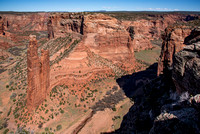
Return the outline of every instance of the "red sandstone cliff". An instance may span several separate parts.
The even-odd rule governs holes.
[[[184,45],[185,47],[184,41],[186,37],[190,34],[191,30],[192,29],[186,26],[173,26],[166,29],[165,32],[162,37],[163,40],[161,54],[158,63],[158,68],[157,75],[158,75],[162,74],[164,69],[166,68],[170,68],[171,67],[173,62],[173,58],[174,54],[178,52],[183,49]]]
[[[177,92],[181,94],[182,93],[187,92],[193,95],[199,94],[200,92],[200,68],[200,28],[196,28],[192,30],[191,34],[187,37],[186,36],[185,43],[187,44],[183,49],[182,51],[174,55],[173,62],[172,78],[174,82]]]
[[[50,17],[47,23],[48,39],[49,38],[50,39],[54,38],[54,33],[52,23],[51,17]]]
[[[56,64],[50,67],[55,69],[51,72],[51,88],[58,84],[68,83],[83,83],[102,76],[98,76],[101,74],[105,77],[112,75],[119,76],[123,75],[126,71],[130,71],[135,68],[136,64],[135,60],[133,47],[131,42],[132,42],[129,32],[122,26],[118,20],[112,17],[102,14],[91,14],[84,16],[84,21],[83,34],[81,42],[77,44],[67,57],[64,58]],[[59,53],[64,52],[60,51]]]
[[[30,33],[35,33],[39,32],[41,33],[40,36],[44,38],[45,38],[45,34],[47,30],[47,26],[46,24],[49,14],[50,13],[9,13],[3,14],[5,13],[0,13],[0,36],[2,36],[2,38],[0,38],[0,47],[2,47],[6,49],[10,47],[15,46],[24,45],[27,39],[28,40],[29,40],[28,35],[32,34]]]
[[[152,48],[152,45],[151,40],[158,39],[161,37],[161,32],[163,32],[168,26],[178,22],[179,23],[188,21],[192,18],[186,19],[188,18],[187,15],[183,14],[178,14],[178,13],[176,14],[172,14],[154,15],[150,15],[146,18],[148,19],[143,19],[137,18],[136,20],[132,21],[122,21],[121,25],[125,26],[128,30],[129,27],[133,27],[134,29],[134,35],[133,46],[135,51],[138,51],[147,49]]]
[[[57,37],[61,36],[66,33],[72,32],[76,32],[82,34],[83,34],[83,23],[84,17],[81,15],[73,13],[54,13],[52,14],[51,14],[48,20],[48,28],[49,36],[54,37],[55,34],[56,38]],[[54,35],[53,34],[54,32]]]
[[[95,14],[91,15],[88,15],[84,16],[84,25],[83,29],[85,37],[86,35],[88,40],[85,44],[91,51],[107,59],[112,61],[114,64],[118,64],[118,66],[122,66],[126,70],[133,68],[133,67],[135,63],[134,53],[132,41],[129,32],[124,28],[126,27],[122,26],[118,20],[112,17],[102,14]]]
[[[42,50],[41,53],[41,61],[40,59],[37,52],[38,48],[36,38],[36,36],[32,35],[30,35],[30,41],[27,52],[27,65],[28,73],[27,71],[28,79],[28,88],[27,95],[28,93],[27,100],[27,107],[30,111],[35,108],[40,104],[43,102],[46,97],[46,95],[49,91],[48,88],[49,90],[50,80],[49,82],[50,75],[49,77],[50,72],[49,59],[49,52],[45,50]]]
[[[47,27],[46,23],[49,15],[49,13],[14,13],[12,14],[1,14],[2,18],[6,18],[7,22],[9,25],[9,30],[12,31],[22,32],[23,31],[46,31]]]
[[[42,48],[41,53],[41,59],[40,57],[41,61],[40,59],[41,65],[40,79],[41,87],[41,93],[43,96],[41,97],[46,98],[46,96],[51,90],[50,88],[49,90],[50,80],[50,64],[49,55],[49,51],[47,50],[43,50]]]
[[[5,28],[5,24],[3,23],[5,23],[2,17],[0,15],[0,35],[5,35],[5,30],[4,32]]]
[[[65,36],[66,33],[73,32],[79,33],[84,35],[92,30],[93,31],[99,29],[95,23],[96,19],[95,14],[93,15],[81,13],[15,13],[11,14],[1,14],[2,19],[6,18],[6,23],[4,23],[4,28],[2,28],[1,22],[0,30],[5,29],[9,24],[9,29],[3,32],[11,32],[38,31],[47,31],[50,40],[55,37]],[[151,40],[156,39],[160,37],[162,31],[169,25],[178,22],[184,22],[192,19],[192,16],[188,17],[188,15],[184,14],[163,14],[161,15],[148,15],[147,19],[144,19],[146,15],[142,15],[138,18],[133,21],[122,20],[117,24],[126,29],[131,26],[135,27],[134,28],[134,39],[132,42],[134,51],[138,51],[151,48],[152,47]],[[102,22],[107,19],[115,19],[106,15],[101,19],[100,14],[98,20],[103,19]],[[88,19],[91,22],[94,17],[94,23],[88,23]],[[15,36],[14,34],[11,40],[15,40]],[[98,24],[99,27],[102,24]],[[7,36],[12,36],[11,34]],[[8,34],[10,33],[5,33]]]

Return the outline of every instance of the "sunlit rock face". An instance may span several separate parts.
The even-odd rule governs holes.
[[[171,68],[172,66],[174,54],[178,52],[183,49],[184,45],[185,47],[184,41],[187,36],[190,35],[191,29],[190,27],[184,26],[173,26],[175,27],[170,27],[165,30],[165,32],[162,37],[163,40],[161,54],[159,58],[158,65],[158,70],[157,75],[163,74],[163,70],[166,68]]]
[[[27,71],[28,79],[28,88],[27,107],[30,111],[37,107],[37,106],[43,102],[46,97],[46,96],[49,91],[48,89],[50,84],[49,77],[50,70],[49,61],[49,54],[48,50],[42,50],[41,53],[41,59],[38,55],[38,48],[36,38],[36,36],[32,35],[30,35],[30,41],[27,52],[27,67],[28,73]]]

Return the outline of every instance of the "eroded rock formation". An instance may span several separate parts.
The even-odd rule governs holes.
[[[200,74],[200,43],[198,40],[198,35],[191,35],[195,33],[198,33],[198,29],[194,29],[189,36],[186,37],[183,41],[189,37],[191,38],[186,42],[192,42],[192,44],[188,44],[182,48],[182,50],[173,55],[173,64],[171,67],[172,71],[172,77],[164,78],[167,76],[171,76],[170,74],[165,74],[152,81],[144,86],[134,97],[134,105],[130,109],[128,113],[124,117],[122,123],[119,129],[112,133],[146,133],[153,134],[180,133],[185,134],[189,133],[198,134],[200,130],[200,123],[199,119],[200,115],[200,87],[199,82]],[[177,29],[179,30],[175,32],[182,33],[182,29]],[[166,38],[170,37],[168,33]],[[174,79],[173,80],[172,84],[170,79]],[[193,42],[196,40],[198,42]],[[175,88],[173,85],[174,82]]]
[[[27,65],[28,73],[27,71],[28,79],[28,88],[27,95],[28,93],[27,100],[27,107],[29,111],[30,111],[35,108],[44,101],[45,98],[49,91],[49,87],[50,83],[49,78],[50,78],[49,73],[50,75],[49,57],[49,53],[48,50],[41,50],[41,59],[39,58],[38,53],[38,49],[36,37],[35,35],[30,35],[30,41],[27,52]]]
[[[83,25],[84,17],[81,15],[73,13],[53,13],[55,14],[51,14],[48,21],[48,28],[49,36],[54,37],[52,33],[53,30],[54,34],[56,37],[61,36],[66,33],[69,32],[76,32],[82,34],[83,34]]]
[[[51,17],[50,17],[47,23],[48,39],[49,38],[50,39],[54,38],[54,33],[52,23]]]
[[[86,44],[85,45],[89,47],[93,52],[97,53],[103,57],[109,59],[113,61],[113,63],[118,62],[118,63],[124,61],[125,56],[129,54],[130,56],[134,56],[134,50],[132,42],[131,36],[127,30],[122,26],[118,20],[109,16],[101,14],[96,14],[92,15],[89,15],[85,16],[84,21],[84,34],[88,36],[93,40],[94,40],[94,43],[90,43]]]
[[[200,69],[200,45],[199,38],[198,38],[200,34],[200,29],[194,29],[188,37],[191,39],[186,41],[191,43],[191,44],[184,47],[183,51],[182,51],[178,53],[174,56],[173,67],[173,80],[175,84],[176,88],[176,89],[180,94],[187,91],[188,92],[193,95],[198,94],[200,93],[200,73],[199,75]]]
[[[161,34],[168,26],[178,22],[180,23],[199,18],[196,16],[191,15],[191,17],[186,16],[188,15],[180,14],[158,14],[156,15],[147,15],[149,16],[144,15],[141,17],[133,21],[122,21],[121,25],[122,25],[127,28],[132,27],[134,27],[134,38],[133,42],[134,50],[137,51],[143,50],[147,49],[152,48],[152,41],[155,40],[159,39],[161,36]]]
[[[173,26],[175,27],[170,27],[166,29],[164,34],[162,36],[163,41],[162,46],[161,54],[159,58],[158,65],[158,70],[157,75],[163,74],[163,70],[166,68],[170,68],[172,67],[173,59],[174,54],[178,52],[183,49],[183,46],[185,46],[184,42],[186,37],[189,35],[190,35],[191,29],[190,27],[184,26]]]
[[[5,18],[2,18],[0,15],[0,35],[5,35],[6,23],[5,25],[6,21],[5,23]]]

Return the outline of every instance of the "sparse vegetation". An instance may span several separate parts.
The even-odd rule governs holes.
[[[7,129],[4,130],[3,134],[7,134],[9,131],[8,127]]]
[[[56,130],[58,131],[62,129],[62,125],[57,125]]]
[[[60,53],[60,55],[56,57],[56,59],[55,60],[50,62],[50,65],[52,65],[59,62],[60,61],[64,58],[68,56],[69,54],[75,47],[79,42],[79,40],[75,40],[68,48],[69,49],[65,49],[63,53]]]

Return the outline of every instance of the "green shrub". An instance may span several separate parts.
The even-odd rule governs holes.
[[[45,112],[45,114],[48,113],[49,110],[47,109]]]
[[[46,126],[45,131],[49,131],[49,128],[47,127]]]
[[[60,126],[59,124],[56,128],[57,131],[61,130],[62,128],[61,124]]]
[[[7,116],[9,116],[11,112],[12,108],[11,106],[7,114]]]
[[[16,114],[14,115],[15,119],[19,117],[19,114]]]
[[[12,99],[16,98],[17,94],[16,93],[12,93],[12,96],[11,94],[10,99]]]
[[[114,111],[116,111],[116,108],[114,107],[111,109]]]
[[[64,111],[63,109],[62,109],[60,109],[60,113],[62,113],[63,115]]]
[[[8,127],[7,129],[4,130],[3,134],[7,134],[9,131]]]

